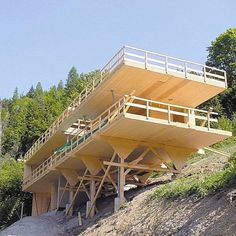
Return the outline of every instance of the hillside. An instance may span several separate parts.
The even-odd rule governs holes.
[[[52,236],[57,235],[82,235],[86,236],[103,235],[202,235],[235,235],[236,230],[235,217],[236,211],[235,190],[236,186],[234,182],[229,184],[225,183],[223,187],[217,188],[213,191],[208,191],[201,195],[187,191],[184,187],[187,180],[193,178],[200,182],[207,176],[211,177],[227,169],[229,165],[226,157],[217,155],[212,153],[207,153],[204,155],[196,155],[190,158],[183,171],[176,179],[171,181],[171,175],[164,175],[160,177],[150,179],[149,185],[143,188],[132,189],[126,192],[126,197],[128,201],[118,212],[113,214],[113,197],[103,199],[100,205],[99,214],[92,220],[83,218],[83,227],[78,227],[77,217],[73,217],[65,218],[63,212],[56,215],[52,212],[40,217],[27,217],[22,220],[15,223],[0,234],[2,236],[11,234],[22,235],[41,235],[42,230],[44,230],[44,235]],[[230,143],[221,143],[221,149],[230,153],[234,153],[236,149],[235,141],[233,137]],[[158,190],[164,191],[167,188],[172,190],[167,192],[165,197],[157,197]],[[182,184],[182,188],[176,188],[179,180]],[[208,185],[208,190],[212,190]],[[84,211],[81,215],[84,216]]]
[[[177,197],[160,199],[154,197],[158,188],[158,184],[141,190],[137,191],[133,200],[127,203],[127,205],[117,213],[104,219],[99,220],[96,224],[86,229],[81,235],[158,235],[235,235],[236,229],[235,219],[236,209],[236,204],[233,197],[236,198],[235,183],[211,193],[206,193],[205,196],[198,196],[195,194],[191,194],[184,195],[184,189],[178,191],[183,193]],[[228,161],[226,157],[213,154],[207,154],[201,157],[199,156],[189,160],[189,164],[184,169],[181,175],[171,183],[162,185],[162,189],[171,184],[174,186],[179,179],[183,184],[180,186],[184,187],[184,181],[193,177],[200,181],[204,176],[211,176],[211,174],[218,173],[227,165]],[[222,149],[233,154],[236,150],[236,146],[232,144]],[[158,179],[161,180],[163,176]]]

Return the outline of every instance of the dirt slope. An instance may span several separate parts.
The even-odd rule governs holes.
[[[198,200],[193,196],[173,201],[160,201],[150,199],[159,184],[169,180],[169,175],[154,180],[160,183],[126,192],[126,197],[128,201],[121,210],[113,215],[113,198],[100,199],[99,208],[99,212],[93,220],[89,219],[85,220],[84,214],[85,210],[83,208],[83,226],[78,228],[78,221],[76,217],[66,218],[63,213],[55,214],[51,213],[38,217],[28,217],[15,223],[4,231],[0,232],[0,236],[11,235],[20,235],[24,236],[33,235],[37,236],[41,235],[48,236],[65,235],[69,236],[76,235],[90,236],[103,235],[172,235],[180,236],[188,235],[228,235],[226,236],[236,235],[236,223],[235,219],[236,213],[236,200],[230,203],[228,195],[234,191],[233,188],[223,190],[214,195]],[[198,159],[186,166],[181,175],[186,176],[193,175],[199,178],[207,173],[216,171],[222,169],[227,162],[227,158],[219,155],[211,154],[202,159]],[[236,151],[236,145],[227,149],[231,152]]]
[[[110,235],[166,235],[186,236],[193,235],[236,235],[236,223],[235,219],[236,213],[236,201],[231,204],[229,203],[227,195],[233,189],[221,192],[213,196],[205,198],[197,202],[193,197],[172,202],[163,202],[151,201],[149,200],[155,188],[153,188],[140,194],[129,203],[126,208],[107,218],[99,221],[94,225],[86,229],[81,235],[91,236]]]

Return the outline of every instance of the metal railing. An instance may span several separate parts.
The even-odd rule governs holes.
[[[54,133],[58,130],[60,126],[71,113],[73,113],[88,96],[91,95],[96,88],[120,65],[125,62],[135,63],[147,69],[150,68],[158,69],[164,73],[173,73],[178,74],[190,79],[194,77],[199,80],[206,83],[211,80],[217,81],[223,83],[227,88],[226,72],[222,70],[193,62],[187,61],[157,53],[128,46],[125,46],[120,49],[100,71],[100,77],[93,79],[82,91],[78,96],[62,113],[43,134],[32,146],[26,153],[23,160],[29,160],[41,147],[45,143],[50,139]]]
[[[69,158],[71,154],[77,150],[81,145],[86,143],[92,135],[98,132],[103,128],[108,125],[121,115],[132,115],[132,118],[140,117],[141,118],[145,118],[145,120],[156,121],[156,122],[160,121],[168,123],[173,125],[179,123],[187,127],[202,126],[198,121],[207,121],[205,129],[210,129],[212,123],[217,122],[217,119],[211,117],[217,115],[217,113],[196,109],[164,103],[132,96],[125,96],[119,100],[95,119],[93,120],[81,130],[71,139],[69,145],[64,150],[60,152],[56,152],[43,162],[35,169],[33,170],[31,175],[25,178],[23,182],[23,188],[26,188],[33,183],[50,171],[50,170]]]

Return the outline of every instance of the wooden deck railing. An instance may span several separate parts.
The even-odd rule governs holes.
[[[206,83],[212,80],[220,82],[227,87],[226,72],[222,70],[204,65],[171,57],[161,54],[132,47],[128,46],[125,46],[121,48],[101,70],[99,77],[92,80],[86,87],[70,105],[63,112],[43,134],[32,146],[26,153],[23,160],[29,160],[41,147],[45,143],[46,143],[59,128],[60,126],[71,113],[73,113],[87,97],[93,93],[93,92],[118,66],[126,61],[136,63],[147,69],[150,68],[158,69],[164,73],[173,73],[178,74],[183,76],[187,79],[195,78],[201,81]]]
[[[217,122],[217,119],[211,117],[217,115],[217,113],[196,109],[164,103],[132,96],[125,96],[119,100],[109,108],[102,113],[102,114],[92,121],[75,135],[70,141],[66,148],[59,152],[56,152],[43,162],[37,168],[33,170],[31,175],[24,179],[23,188],[26,188],[39,179],[58,165],[64,161],[83,144],[87,142],[90,137],[112,122],[118,117],[122,115],[131,115],[134,119],[138,116],[139,117],[146,118],[144,119],[151,122],[153,121],[157,122],[160,121],[168,123],[173,125],[178,123],[182,123],[182,125],[187,127],[202,126],[198,121],[207,121],[205,129],[211,130],[212,126],[212,123]],[[183,118],[175,120],[175,116]],[[159,115],[161,114],[165,114],[165,116]]]
[[[179,74],[185,77],[190,79],[194,77],[200,81],[206,83],[209,81],[218,81],[222,83],[227,87],[226,71],[218,69],[214,67],[211,67],[201,64],[165,55],[129,46],[124,46],[124,60],[140,64],[142,66],[145,68],[152,68],[161,70],[164,73],[172,73]]]

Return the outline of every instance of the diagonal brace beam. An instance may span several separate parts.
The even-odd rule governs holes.
[[[84,178],[87,173],[88,169],[86,169],[81,180],[79,185],[74,195],[71,203],[70,204],[70,205],[67,210],[66,214],[67,216],[69,212],[72,207],[74,201],[79,191],[82,186],[84,179]]]
[[[88,212],[88,216],[89,216],[92,209],[97,199],[103,185],[108,173],[109,173],[109,171],[111,167],[111,165],[108,165],[108,166],[102,179],[99,186],[94,198],[91,204],[90,208]],[[109,161],[113,162],[116,156],[116,152],[114,152],[112,158],[111,156],[111,160]]]

